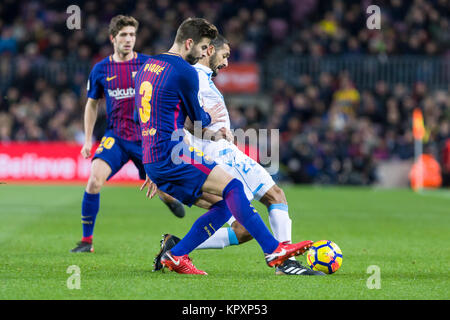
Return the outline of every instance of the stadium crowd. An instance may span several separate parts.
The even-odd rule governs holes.
[[[449,57],[450,30],[449,1],[401,0],[379,1],[382,12],[382,28],[379,32],[367,29],[365,9],[371,1],[266,0],[180,1],[167,0],[145,1],[121,1],[117,0],[79,1],[82,12],[82,26],[80,30],[69,30],[66,25],[68,1],[26,1],[4,0],[0,5],[0,91],[0,141],[54,141],[58,140],[83,141],[83,112],[86,99],[86,73],[93,64],[111,53],[112,48],[108,38],[108,25],[110,18],[119,13],[133,15],[140,23],[136,46],[137,51],[153,55],[167,50],[181,21],[190,16],[202,16],[217,25],[219,29],[230,41],[232,50],[230,62],[239,61],[262,62],[269,54],[322,56],[329,55],[351,56],[356,55],[394,55],[409,54]],[[420,107],[424,110],[428,147],[440,160],[450,133],[450,90],[432,90],[419,81],[414,87],[407,87],[401,83],[391,86],[380,80],[374,88],[362,90],[355,86],[349,75],[344,70],[338,74],[322,73],[318,81],[314,81],[307,74],[300,75],[297,83],[288,83],[281,78],[273,79],[269,90],[265,92],[271,100],[271,110],[267,115],[257,106],[229,105],[232,123],[234,128],[280,128],[280,152],[282,165],[281,176],[294,182],[368,184],[375,182],[377,161],[394,158],[407,159],[413,158],[413,142],[410,119],[413,108]],[[62,62],[75,65],[86,64],[89,69],[80,69],[71,76],[62,71],[52,72],[52,66]],[[98,139],[103,135],[105,123],[103,112],[97,122],[95,134]],[[36,72],[44,68],[51,73]]]
[[[275,83],[272,94],[273,107],[269,118],[261,113],[256,106],[241,108],[232,108],[232,127],[280,129],[280,149],[281,161],[292,180],[299,183],[354,184],[362,185],[374,183],[377,178],[375,169],[379,161],[391,159],[412,159],[414,155],[414,144],[411,127],[412,109],[423,105],[425,123],[427,128],[426,149],[448,165],[448,160],[444,160],[444,150],[450,138],[450,96],[448,91],[441,90],[431,91],[423,83],[419,83],[413,88],[408,88],[402,84],[398,84],[391,88],[383,81],[378,82],[373,90],[359,90],[353,86],[347,74],[344,72],[335,76],[323,72],[318,83],[313,82],[308,75],[303,75],[298,85],[290,85],[279,79]]]

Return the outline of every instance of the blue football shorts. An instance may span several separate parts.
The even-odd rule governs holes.
[[[138,170],[140,179],[145,179],[146,177],[145,170],[142,161],[142,148],[141,141],[130,141],[120,138],[111,131],[108,130],[103,137],[99,146],[98,147],[92,160],[99,158],[106,162],[110,167],[112,171],[107,180],[111,178],[130,160],[134,163]]]
[[[164,160],[152,163],[144,164],[145,171],[149,177],[157,186],[160,190],[174,197],[189,207],[193,205],[202,194],[201,189],[209,174],[217,164],[210,158],[205,155],[199,150],[193,147],[187,145],[181,141],[182,146],[180,151],[174,153],[173,157],[169,156]]]

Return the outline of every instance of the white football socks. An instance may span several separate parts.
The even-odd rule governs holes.
[[[269,206],[269,221],[273,235],[279,242],[285,242],[292,243],[292,221],[289,216],[288,211],[288,206],[285,204],[273,204]],[[294,256],[288,259],[291,260],[296,260]]]
[[[291,235],[292,221],[289,216],[288,211],[288,206],[284,204],[274,204],[269,207],[269,221],[272,232],[276,240],[280,242],[287,242],[291,243],[292,241]],[[229,246],[239,244],[237,237],[232,228],[228,227],[229,228],[220,228],[210,237],[195,249],[222,249]]]
[[[269,221],[273,235],[279,242],[287,242],[291,243],[291,234],[292,222],[289,217],[288,210],[288,206],[285,204],[273,204],[269,206]]]
[[[210,237],[195,249],[222,249],[225,247],[232,245],[239,245],[236,235],[230,226],[227,228],[220,228]]]

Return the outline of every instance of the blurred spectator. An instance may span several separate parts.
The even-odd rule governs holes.
[[[331,84],[341,81],[343,75],[333,76],[327,73],[322,73],[317,83],[309,83],[307,89],[298,89],[292,96],[287,86],[272,93],[273,106],[266,124],[268,128],[280,128],[281,143],[280,150],[281,159],[290,178],[296,183],[356,184],[370,184],[376,181],[376,166],[379,161],[391,159],[412,159],[414,155],[414,145],[411,130],[411,121],[412,110],[416,107],[423,107],[425,122],[429,135],[426,141],[426,149],[435,150],[437,157],[448,159],[447,151],[450,134],[450,95],[448,91],[431,91],[422,83],[417,83],[415,87],[409,90],[402,84],[395,85],[393,90],[389,90],[385,83],[379,82],[373,90],[364,90],[360,96],[357,89],[350,86],[351,79],[346,78],[344,86],[335,87]],[[310,105],[321,105],[325,99],[331,103],[327,113],[311,111]],[[285,103],[279,101],[282,96],[291,97],[288,102],[293,108],[287,108]],[[286,126],[280,125],[279,119],[288,118]],[[351,92],[347,96],[342,92]]]
[[[342,75],[339,84],[339,88],[335,92],[333,96],[333,103],[339,108],[339,112],[346,114],[348,116],[352,116],[356,114],[359,105],[360,99],[360,95],[358,91],[351,82],[348,75]]]

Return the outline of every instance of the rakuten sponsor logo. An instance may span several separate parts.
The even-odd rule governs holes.
[[[118,88],[114,90],[108,89],[108,94],[109,96],[114,98],[117,100],[134,97],[135,95],[135,89],[131,87],[130,88],[124,89],[120,89]]]

